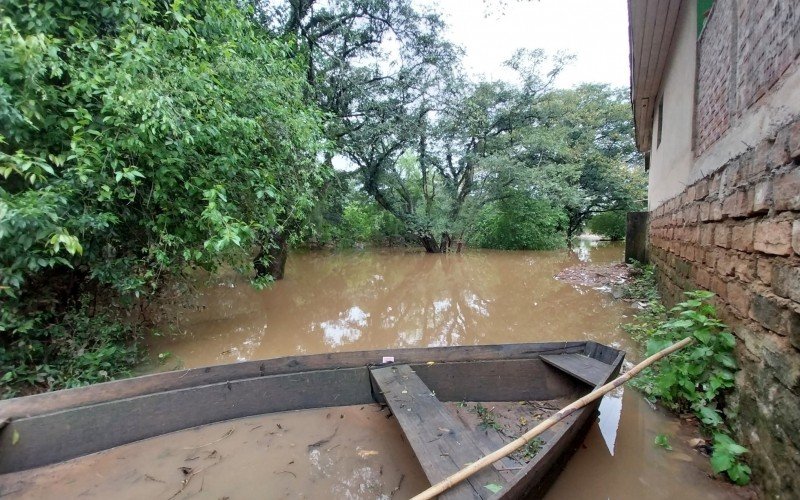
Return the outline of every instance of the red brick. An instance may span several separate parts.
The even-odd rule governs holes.
[[[732,257],[734,268],[734,274],[740,281],[751,282],[755,279],[756,269],[755,259],[746,254],[740,254]]]
[[[776,176],[774,180],[773,194],[774,206],[776,210],[800,210],[800,168],[793,168],[780,176]]]
[[[727,300],[728,295],[727,288],[727,283],[720,277],[716,275],[712,275],[711,284],[711,291],[712,291],[723,300]]]
[[[727,284],[727,301],[738,315],[742,317],[746,317],[750,308],[750,297],[748,292],[741,284],[734,280]]]
[[[718,196],[721,183],[721,177],[719,173],[717,173],[710,178],[709,183],[709,196]]]
[[[764,139],[756,147],[753,160],[753,169],[756,171],[762,172],[767,170],[769,165],[769,159],[772,147],[774,141],[770,139]]]
[[[709,219],[713,221],[718,221],[723,219],[722,206],[722,202],[712,202],[710,208]]]
[[[705,178],[695,183],[695,189],[694,198],[697,202],[703,199],[708,196],[708,180]]]
[[[735,261],[733,257],[726,253],[724,253],[718,257],[716,264],[716,272],[723,276],[735,276]]]
[[[716,263],[722,252],[725,252],[715,247],[713,248],[715,249],[706,251],[705,262],[708,267],[713,270],[716,266]]]
[[[788,261],[779,261],[773,266],[772,281],[772,289],[777,295],[791,299],[796,302],[800,303],[800,268]]]
[[[761,221],[756,224],[754,239],[754,249],[761,252],[776,255],[790,255],[792,252],[791,238],[792,234],[792,221]]]
[[[723,215],[736,218],[746,216],[753,212],[753,205],[752,192],[749,190],[739,190],[734,192],[724,200],[722,209]]]
[[[696,188],[694,184],[686,189],[683,199],[685,199],[684,204],[686,204],[690,203],[695,200]]]
[[[730,228],[723,224],[718,224],[715,229],[714,244],[717,246],[725,248],[730,248]]]
[[[786,164],[790,161],[790,158],[788,146],[790,131],[788,127],[785,127],[777,132],[776,138],[771,148],[769,158],[769,163],[771,167],[779,167]]]
[[[696,223],[699,219],[699,207],[696,203],[689,206],[689,207],[685,212],[685,222],[691,224]]]
[[[794,220],[792,228],[792,245],[793,249],[796,254],[800,254],[800,220]]]
[[[767,329],[777,332],[782,333],[786,310],[774,295],[767,293],[757,293],[753,298],[750,305],[749,316]]]
[[[731,247],[735,249],[747,252],[752,252],[754,243],[754,234],[755,222],[750,222],[743,225],[735,226],[732,228],[731,243]]]
[[[698,286],[703,289],[709,290],[711,286],[711,274],[704,268],[698,268],[695,277],[695,281]]]
[[[770,285],[772,281],[772,258],[764,257],[762,256],[757,258],[757,275],[760,281],[766,285]]]
[[[710,202],[701,202],[699,206],[699,220],[704,222],[710,219]]]
[[[705,224],[701,226],[700,233],[700,244],[705,247],[713,245],[714,244],[715,224]]]
[[[768,179],[756,184],[754,190],[753,213],[761,213],[768,212],[772,204],[772,182]]]

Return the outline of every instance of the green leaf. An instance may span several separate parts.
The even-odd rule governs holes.
[[[483,486],[493,494],[497,494],[503,489],[502,485],[501,485],[494,483],[490,483]]]
[[[704,424],[714,427],[721,425],[723,421],[718,411],[714,409],[707,406],[701,406],[697,411],[699,417]]]
[[[17,444],[19,441],[20,437],[19,433],[15,428],[12,434],[12,446]]]
[[[664,434],[658,434],[654,440],[654,444],[665,449],[670,451],[673,449],[669,442],[668,436]]]
[[[719,453],[715,451],[712,455],[710,460],[712,467],[713,471],[718,474],[722,472],[727,471],[733,465],[734,461],[733,457],[731,455],[723,453]]]

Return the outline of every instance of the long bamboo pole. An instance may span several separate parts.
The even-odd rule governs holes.
[[[612,390],[622,385],[634,377],[645,368],[666,356],[692,343],[694,338],[688,337],[650,356],[614,380],[600,387],[565,407],[518,438],[492,453],[469,465],[415,496],[411,500],[427,500],[435,497],[489,465],[503,458],[517,450],[542,433],[577,410],[598,399]]]

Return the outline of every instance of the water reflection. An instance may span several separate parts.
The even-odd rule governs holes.
[[[621,246],[585,243],[573,251],[535,252],[471,251],[463,254],[431,255],[417,252],[385,251],[333,254],[325,252],[297,253],[290,256],[285,279],[266,291],[256,291],[243,279],[229,276],[210,285],[199,284],[195,307],[173,307],[173,334],[153,341],[153,353],[169,351],[187,367],[296,354],[365,349],[590,339],[613,344],[618,343],[619,318],[627,312],[627,307],[596,291],[571,287],[552,278],[563,268],[588,258],[597,263],[621,260]]]

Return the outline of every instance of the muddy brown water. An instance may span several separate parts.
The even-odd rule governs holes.
[[[583,261],[600,264],[621,261],[623,250],[620,245],[583,243],[575,251],[537,252],[470,251],[460,255],[428,255],[416,252],[380,250],[346,253],[314,252],[291,254],[285,279],[266,291],[255,291],[245,281],[232,275],[199,279],[188,292],[175,293],[166,312],[163,334],[150,341],[156,371],[292,355],[370,349],[592,339],[629,351],[629,359],[637,359],[637,349],[620,327],[636,311],[604,291],[562,283],[553,278],[560,270]],[[0,492],[33,498],[68,498],[80,495],[97,498],[275,498],[407,498],[428,485],[394,419],[390,419],[374,405],[275,414],[215,424],[133,444],[9,478],[0,477]],[[708,462],[688,445],[692,431],[676,419],[652,408],[634,391],[620,389],[602,401],[600,419],[547,495],[549,499],[648,498],[739,498],[744,492],[710,477]],[[670,434],[673,451],[668,452],[652,445],[656,434]]]

